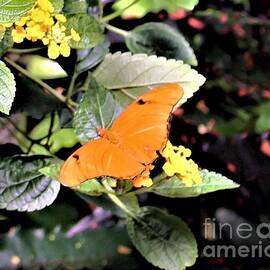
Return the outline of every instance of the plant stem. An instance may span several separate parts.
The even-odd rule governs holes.
[[[13,53],[20,54],[29,53],[42,49],[46,48],[44,47],[40,47],[36,48],[32,48],[24,49],[12,48],[8,49],[8,52]]]
[[[128,36],[129,34],[129,32],[124,30],[108,24],[105,24],[105,27],[112,32],[113,32],[124,37]]]
[[[102,0],[98,0],[99,15],[100,20],[103,16],[103,5]]]
[[[137,219],[136,215],[126,207],[126,206],[116,195],[112,193],[113,191],[113,190],[104,180],[102,183],[106,190],[110,192],[106,194],[112,201],[113,202],[122,210],[130,217],[134,219]]]
[[[126,10],[139,1],[141,0],[134,0],[134,1],[124,8],[120,10],[118,10],[102,18],[101,22],[107,22],[119,16]]]
[[[70,83],[68,89],[66,97],[66,101],[67,103],[69,99],[70,101],[71,96],[72,96],[75,84],[75,82],[77,78],[78,74],[77,75],[76,71],[74,71],[73,75],[72,75]]]
[[[9,58],[8,57],[4,57],[4,60],[8,63],[13,67],[26,76],[44,88],[51,94],[57,98],[60,101],[64,103],[72,110],[73,110],[77,107],[77,103],[76,103],[71,100],[66,100],[66,97],[59,93],[53,88],[41,80],[32,75],[32,74]]]

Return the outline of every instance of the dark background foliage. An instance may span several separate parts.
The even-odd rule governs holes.
[[[178,145],[182,144],[192,149],[194,159],[201,167],[221,173],[232,179],[241,185],[240,189],[221,191],[201,196],[197,198],[179,199],[164,198],[153,194],[145,194],[139,198],[142,205],[153,205],[167,209],[171,213],[181,217],[189,224],[198,242],[200,255],[206,244],[214,244],[239,245],[243,239],[226,237],[226,233],[222,233],[222,238],[210,239],[205,236],[203,224],[207,218],[215,219],[216,224],[227,222],[236,228],[241,219],[256,226],[262,222],[269,222],[270,218],[270,150],[269,121],[270,105],[270,45],[270,2],[266,0],[216,0],[210,1],[202,0],[192,13],[167,14],[165,11],[158,14],[147,14],[144,18],[124,21],[120,19],[113,20],[111,24],[128,31],[145,22],[165,22],[179,29],[189,41],[198,59],[198,71],[208,79],[205,85],[180,109],[176,111],[171,123],[171,140]],[[0,234],[8,233],[15,226],[20,226],[21,232],[36,228],[42,228],[48,232],[58,227],[65,231],[73,227],[80,220],[91,217],[97,204],[107,207],[108,203],[97,199],[87,203],[70,190],[62,187],[59,197],[53,205],[39,212],[29,214],[0,210]],[[211,259],[200,256],[192,269],[268,269],[270,262],[269,258],[225,258]],[[59,108],[59,104],[46,96],[41,110],[36,110],[42,115],[37,115],[34,108],[29,105],[29,95],[24,101],[23,87],[26,82],[22,79],[13,111],[19,110],[23,106],[29,115],[39,118],[53,108]],[[111,51],[127,51],[122,39],[110,33]],[[153,269],[134,251],[130,257],[129,264],[139,265],[140,269]],[[106,218],[102,212],[102,222],[96,222],[97,227],[110,227],[114,224],[119,224],[118,218],[113,215]],[[15,147],[1,146],[0,153],[11,154],[18,152]],[[59,60],[64,68],[71,73],[70,64],[73,58]],[[95,228],[89,220],[82,228],[87,230]],[[258,244],[258,239],[252,238],[248,244]],[[110,264],[107,269],[120,269],[114,264]],[[111,5],[107,4],[105,13],[111,11]],[[63,78],[62,85],[68,83]],[[42,269],[48,269],[45,263]],[[68,154],[63,152],[63,158]],[[103,245],[97,241],[96,245]],[[36,120],[32,119],[33,126]],[[268,243],[264,240],[263,245]],[[122,269],[126,269],[122,264]]]

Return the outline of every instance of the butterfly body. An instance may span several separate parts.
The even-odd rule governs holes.
[[[99,138],[91,141],[86,144],[73,153],[62,166],[60,174],[60,180],[62,184],[69,186],[75,186],[89,179],[104,176],[108,176],[119,179],[133,179],[149,171],[151,165],[158,156],[157,152],[162,150],[165,146],[167,140],[168,126],[168,120],[171,112],[174,106],[183,95],[183,90],[178,84],[167,84],[162,86],[154,88],[129,105],[118,117],[114,122],[109,130],[102,128],[98,129]]]

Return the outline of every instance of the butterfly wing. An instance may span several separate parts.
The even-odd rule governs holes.
[[[128,109],[123,111],[113,124],[111,130],[112,131],[118,134],[124,147],[140,162],[144,164],[151,164],[157,156],[156,152],[162,150],[167,138],[168,119],[175,104],[180,100],[183,95],[183,89],[177,84],[166,84],[155,88],[143,95],[126,108]]]
[[[80,148],[67,159],[63,165],[60,172],[60,182],[65,185],[70,186],[75,186],[89,179],[104,176],[108,176],[116,178],[131,179],[143,173],[153,161],[157,158],[157,151],[162,150],[167,138],[167,126],[169,116],[174,106],[183,95],[183,90],[178,84],[167,84],[162,86],[152,89],[130,105],[120,115],[113,124],[110,132],[116,134],[119,139],[119,143],[115,144],[109,140],[104,138],[97,139],[90,142]]]
[[[109,176],[117,178],[126,178],[130,179],[141,173],[145,168],[142,164],[135,160],[133,156],[123,150],[116,145],[111,143],[107,139],[99,138],[101,139],[94,140],[81,147],[76,151],[66,160],[61,169],[59,179],[62,184],[68,186],[74,186],[78,185],[86,180],[102,176]]]

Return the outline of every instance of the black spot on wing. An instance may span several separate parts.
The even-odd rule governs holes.
[[[146,103],[143,99],[139,99],[138,102],[139,105],[142,105]]]
[[[73,156],[71,156],[77,160],[79,160],[79,155],[75,154]]]

